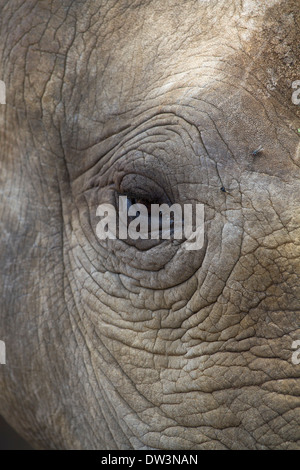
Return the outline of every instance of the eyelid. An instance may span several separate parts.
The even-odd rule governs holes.
[[[163,203],[170,203],[171,201],[164,188],[159,182],[152,177],[146,176],[140,173],[128,173],[123,175],[121,180],[118,181],[118,192],[123,195],[127,195],[134,198],[144,199],[145,201],[154,203],[158,202]],[[159,176],[157,178],[159,181]]]
[[[157,198],[149,195],[149,196],[142,194],[131,192],[126,192],[119,195],[122,196],[127,196],[128,199],[135,199],[140,200],[144,202],[151,203],[157,203]]]

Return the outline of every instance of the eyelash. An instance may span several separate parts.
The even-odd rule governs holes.
[[[170,197],[166,193],[162,186],[155,181],[151,178],[145,176],[133,174],[127,174],[116,184],[115,189],[115,196],[117,204],[120,196],[126,196],[131,205],[138,204],[142,204],[148,207],[152,204],[168,204],[170,207],[172,204]]]
[[[136,201],[132,204],[139,203],[143,204],[145,203],[156,204],[162,203],[159,198],[154,195],[149,196],[144,193],[145,194],[140,194],[139,192],[129,191],[118,191],[116,196],[127,196],[128,199],[132,199]]]

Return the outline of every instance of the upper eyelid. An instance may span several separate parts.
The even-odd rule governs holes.
[[[137,193],[129,192],[122,192],[124,193],[118,192],[118,195],[121,196],[127,196],[128,198],[139,199],[140,199],[146,202],[153,202],[157,200],[157,198],[155,197],[149,196],[149,198],[147,198],[147,196]]]
[[[151,203],[166,203],[172,205],[173,198],[167,193],[161,182],[157,181],[151,176],[135,171],[135,172],[123,174],[121,178],[115,181],[116,189],[116,193],[119,193],[119,195],[126,195],[130,197],[138,199],[142,199],[146,202]]]

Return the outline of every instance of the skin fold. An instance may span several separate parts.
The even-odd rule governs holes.
[[[300,134],[300,107],[292,103],[292,83],[300,78],[300,2],[291,0],[209,0],[187,1],[180,0],[10,1],[0,1],[0,76],[7,88],[6,105],[0,106],[0,306],[0,340],[5,340],[7,363],[0,366],[0,413],[35,448],[68,449],[300,449],[300,366],[292,363],[292,342],[300,339]],[[142,187],[149,200],[165,198],[174,203],[205,204],[205,242],[202,250],[189,252],[167,239],[151,247],[118,240],[100,241],[96,236],[96,207],[101,203],[113,203],[116,194],[129,194]],[[264,150],[257,155],[251,153],[261,145]]]

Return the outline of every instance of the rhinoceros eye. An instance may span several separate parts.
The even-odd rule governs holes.
[[[131,206],[138,204],[140,204],[146,207],[149,217],[151,214],[151,208],[152,204],[159,204],[159,201],[155,199],[145,198],[147,197],[141,197],[137,195],[133,195],[127,194],[127,206],[128,210]]]
[[[162,187],[152,179],[151,179],[140,174],[129,174],[124,176],[120,184],[119,191],[122,195],[126,195],[128,199],[128,203],[131,205],[138,204],[142,204],[150,210],[152,204],[162,204],[164,203],[171,204],[171,200],[167,195],[163,187]]]
[[[130,236],[130,227],[137,227],[137,231],[141,234],[140,240],[162,240],[162,234],[163,222],[161,213],[154,213],[155,207],[164,205],[170,207],[172,204],[164,189],[152,179],[140,174],[131,173],[124,176],[121,181],[118,188],[116,188],[116,208],[122,213],[120,223],[127,218],[128,232]],[[173,221],[172,214],[168,220],[171,237],[173,232]],[[136,244],[137,237],[134,235],[128,237],[134,239]],[[127,214],[123,214],[126,207]],[[127,242],[131,243],[128,238]]]
[[[151,229],[151,212],[153,204],[160,204],[160,201],[154,197],[136,194],[130,193],[126,193],[122,193],[117,195],[119,196],[126,197],[126,206],[128,217],[127,216],[128,224],[132,221],[138,217],[140,217],[143,222],[147,224],[149,232]],[[120,208],[120,204],[117,204],[117,207]]]

